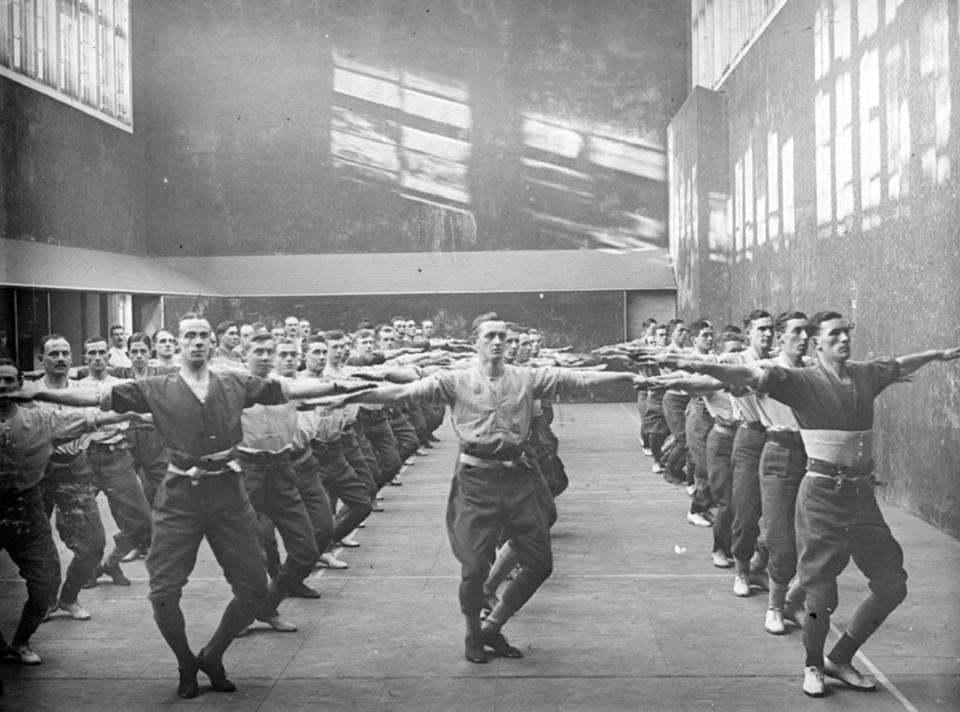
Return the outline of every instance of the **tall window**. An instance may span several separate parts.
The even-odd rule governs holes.
[[[0,75],[42,92],[125,130],[132,131],[132,117],[129,26],[129,0],[1,0],[0,5]]]

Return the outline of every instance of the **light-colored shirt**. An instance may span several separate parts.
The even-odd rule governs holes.
[[[66,456],[75,456],[82,452],[86,452],[91,437],[84,431],[80,436],[57,445],[54,449],[55,453]],[[75,412],[79,410],[68,406],[46,402],[36,402],[37,407],[51,411],[70,412]],[[51,390],[45,378],[36,381],[25,381],[23,387],[25,391]],[[66,388],[82,388],[78,381],[67,379]]]
[[[581,371],[570,371],[555,367],[543,368],[526,368],[507,365],[501,377],[487,377],[478,366],[464,369],[441,371],[410,385],[412,399],[444,402],[450,404],[452,425],[462,445],[479,454],[495,456],[516,450],[526,440],[531,424],[534,399],[552,396],[560,386],[582,387],[596,383],[595,373]]]
[[[94,428],[97,409],[91,408],[58,410],[31,403],[17,406],[12,413],[0,416],[0,492],[7,490],[23,491],[38,484],[43,476],[46,465],[53,451],[55,440],[74,440],[83,433]]]
[[[761,416],[756,393],[752,392],[741,396],[732,397],[734,419],[748,421],[761,421]],[[746,351],[726,353],[721,356],[718,362],[739,365],[747,365],[755,363],[757,359],[751,351]]]
[[[108,361],[111,367],[130,367],[132,364],[125,350],[117,347],[110,347],[108,351]]]
[[[279,452],[292,449],[298,433],[298,412],[294,403],[289,402],[281,405],[263,405],[257,404],[243,410],[241,421],[243,430],[243,439],[237,449],[248,452]]]
[[[125,441],[125,433],[129,426],[128,421],[104,425],[101,426],[89,436],[89,443],[96,443],[104,445],[116,445]],[[109,375],[101,381],[89,376],[79,381],[80,387],[104,388],[123,381],[113,376]]]

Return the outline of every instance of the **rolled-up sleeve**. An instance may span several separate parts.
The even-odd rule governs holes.
[[[534,381],[533,386],[535,398],[545,398],[552,397],[560,386],[564,386],[578,389],[592,386],[598,383],[598,376],[600,372],[590,371],[571,370],[555,367],[533,368]]]
[[[871,380],[873,395],[877,395],[890,385],[896,382],[900,379],[901,369],[900,363],[895,359],[882,358],[872,361],[866,364]]]

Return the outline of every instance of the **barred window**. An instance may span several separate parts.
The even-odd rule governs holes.
[[[129,0],[4,0],[0,5],[0,75],[48,95],[122,129],[132,131]]]

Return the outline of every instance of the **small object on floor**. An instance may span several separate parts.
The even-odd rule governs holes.
[[[691,524],[702,527],[709,527],[713,525],[702,513],[688,512],[686,515],[687,521]]]

